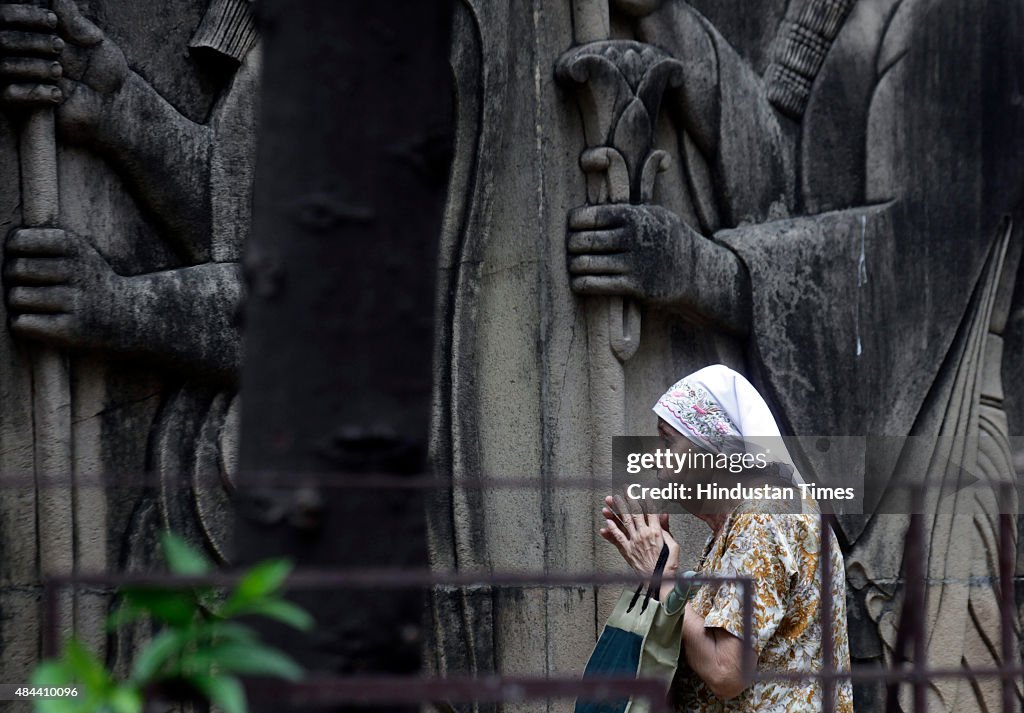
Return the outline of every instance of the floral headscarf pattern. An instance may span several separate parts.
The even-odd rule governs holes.
[[[719,453],[727,453],[738,449],[742,451],[742,434],[729,416],[707,390],[684,379],[676,384],[658,400],[655,410],[663,409],[669,412],[674,418],[668,421],[674,425],[682,425],[689,433],[678,429],[705,449]]]
[[[661,396],[653,408],[654,412],[699,447],[713,452],[726,454],[771,452],[771,460],[779,465],[793,483],[799,484],[804,482],[781,438],[780,430],[765,400],[743,375],[724,365],[716,364],[701,369],[680,380]]]

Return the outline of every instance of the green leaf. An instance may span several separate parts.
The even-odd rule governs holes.
[[[189,576],[205,575],[212,570],[212,565],[203,553],[189,544],[184,539],[168,531],[162,534],[161,541],[162,550],[170,571],[175,574]]]
[[[142,697],[138,690],[130,687],[121,686],[111,693],[108,699],[108,704],[113,713],[142,713],[143,709],[143,702]]]
[[[304,674],[303,669],[293,660],[281,652],[260,644],[250,644],[224,643],[188,654],[182,661],[183,668],[201,675],[214,670],[218,670],[236,674],[273,677],[296,681],[302,678]]]
[[[42,699],[34,701],[33,708],[34,713],[81,713],[80,701],[74,698],[57,698],[53,699]]]
[[[258,635],[252,628],[243,624],[228,621],[218,620],[197,627],[197,638],[206,637],[215,641],[231,642],[244,644],[257,643]]]
[[[31,677],[31,682],[33,686],[47,687],[50,686],[63,686],[74,682],[72,677],[66,665],[63,661],[53,660],[47,660],[38,665],[35,669]]]
[[[260,615],[283,623],[301,631],[310,631],[314,625],[314,620],[310,614],[293,603],[281,600],[269,600],[265,599],[245,604],[231,614],[235,616],[244,615]]]
[[[193,676],[188,679],[207,697],[210,702],[222,709],[224,713],[247,713],[247,707],[243,688],[240,682],[234,677],[221,676],[217,677],[211,676]]]
[[[191,624],[198,610],[198,604],[195,594],[190,591],[174,591],[152,588],[126,588],[121,592],[129,605],[147,612],[154,618],[171,625],[181,628]]]
[[[271,595],[280,589],[293,567],[290,561],[278,559],[265,561],[253,567],[242,577],[233,593],[225,604],[223,611],[230,612],[241,606],[257,601]]]
[[[102,693],[114,686],[110,675],[98,657],[75,639],[70,639],[65,646],[64,657],[68,671],[72,677],[88,689]]]
[[[105,625],[107,631],[112,632],[126,625],[134,622],[146,616],[146,612],[138,607],[126,604],[120,607],[108,616]]]
[[[143,686],[155,677],[168,660],[180,652],[184,644],[192,638],[186,633],[174,630],[165,630],[152,639],[135,659],[131,679],[138,686]]]
[[[34,702],[33,710],[37,713],[80,713],[83,709],[83,701],[87,698],[95,701],[98,693],[94,691],[86,691],[71,672],[66,660],[47,660],[36,667],[30,679],[32,685],[41,687],[74,685],[79,687],[79,696],[74,698],[39,700]]]
[[[196,587],[192,589],[196,594],[200,606],[205,610],[214,614],[224,601],[225,597],[224,593],[217,590],[211,587]]]

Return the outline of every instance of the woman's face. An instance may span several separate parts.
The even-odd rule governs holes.
[[[699,447],[663,419],[658,418],[658,434],[662,441],[664,448],[681,457],[685,454],[712,454],[712,452]],[[663,468],[657,472],[657,479],[662,483],[675,482],[686,484],[693,484],[712,474],[713,468],[685,467],[677,472],[677,468]],[[684,462],[692,462],[692,458]]]

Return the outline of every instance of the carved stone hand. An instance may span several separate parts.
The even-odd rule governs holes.
[[[88,241],[70,232],[56,229],[17,229],[9,235],[6,246],[3,272],[11,330],[17,336],[69,348],[98,349],[155,360],[167,365],[203,373],[232,385],[237,376],[240,342],[237,325],[232,322],[242,295],[238,263],[212,263],[132,276],[118,275]]]
[[[122,51],[98,28],[82,15],[73,0],[53,0],[53,12],[35,6],[18,4],[0,5],[0,67],[8,84],[2,94],[5,105],[14,109],[48,105],[59,105],[57,113],[58,127],[66,139],[85,143],[95,136],[107,107],[125,83],[129,69]]]
[[[732,252],[697,233],[672,212],[658,205],[606,204],[577,208],[570,213],[568,243],[571,288],[578,294],[633,297],[656,307],[682,314],[697,321],[717,323],[729,331],[746,333],[749,312],[749,291],[745,270]]]
[[[109,347],[114,339],[126,295],[126,279],[116,274],[104,258],[87,241],[72,233],[57,229],[18,229],[10,234],[5,248],[4,283],[7,288],[7,304],[13,332],[19,336],[68,347]]]

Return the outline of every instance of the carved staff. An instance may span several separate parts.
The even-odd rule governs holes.
[[[33,415],[34,473],[37,486],[37,519],[40,574],[44,577],[70,574],[74,566],[73,533],[71,402],[68,369],[64,354],[54,349],[42,346],[32,348],[30,353],[33,383]],[[54,108],[35,108],[25,117],[21,127],[19,151],[21,180],[22,223],[26,228],[57,227],[59,220],[59,197]],[[61,609],[59,626],[66,630],[74,624],[70,594]],[[32,4],[48,8],[46,0],[37,1]]]
[[[682,65],[658,48],[634,41],[608,39],[610,32],[608,0],[572,0],[575,46],[556,63],[556,78],[565,85],[575,87],[584,125],[586,145],[579,162],[587,178],[587,203],[651,203],[657,174],[669,166],[668,154],[653,148],[654,131],[664,90],[670,85],[678,86],[682,78]],[[592,439],[591,474],[610,478],[612,463],[612,437],[625,434],[625,384],[624,365],[637,351],[640,340],[641,317],[638,305],[632,299],[614,298],[588,298],[585,305],[588,336],[589,388]],[[597,552],[595,560],[603,570],[614,565],[615,555],[602,549]],[[614,603],[603,595],[599,598],[602,606]]]
[[[591,42],[606,40],[610,38],[610,19],[609,6],[607,0],[572,0],[574,45],[581,45]]]

